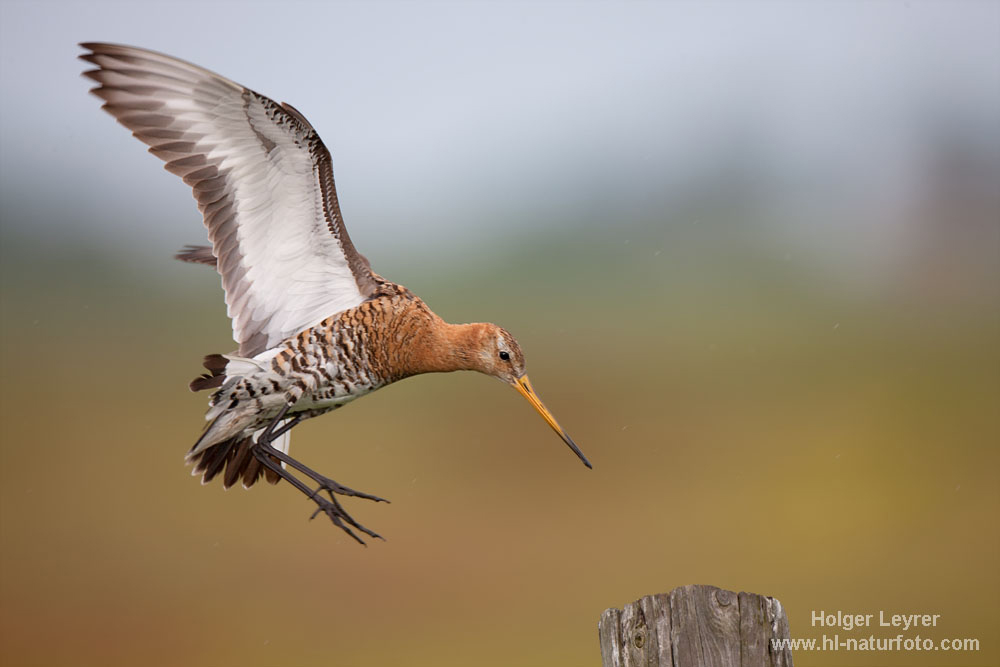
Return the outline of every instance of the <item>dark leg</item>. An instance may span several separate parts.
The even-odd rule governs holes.
[[[378,502],[391,502],[383,498],[367,493],[356,491],[318,473],[283,452],[276,449],[269,453],[272,456],[301,472],[319,484],[317,491],[327,490],[332,497],[340,495],[363,498]]]
[[[284,418],[291,406],[286,402],[276,416],[272,420],[258,438],[256,442],[265,442],[269,444],[276,436],[274,433],[276,427]]]
[[[358,523],[346,512],[335,498],[331,501],[319,495],[319,490],[314,491],[293,475],[285,470],[280,464],[274,462],[266,452],[258,454],[256,445],[254,453],[263,465],[282,477],[319,506],[310,518],[314,518],[321,511],[325,513],[335,525],[343,530],[351,537],[362,545],[367,544],[356,535],[347,524],[374,538],[385,539],[376,533]]]
[[[274,430],[267,442],[272,442],[279,437],[280,437],[297,425],[302,419],[302,415],[299,414],[289,420],[286,424]],[[278,423],[275,420],[274,424]]]
[[[271,422],[252,447],[252,453],[264,466],[287,481],[319,506],[310,518],[314,518],[319,512],[324,512],[336,526],[340,528],[361,544],[366,544],[348,526],[352,527],[374,538],[385,539],[358,523],[345,511],[337,499],[336,494],[359,497],[377,501],[389,502],[376,496],[355,491],[317,473],[283,452],[271,446],[272,441],[301,422],[301,415],[294,417],[286,424],[277,429],[277,424],[283,420],[290,406],[286,405]],[[315,480],[321,486],[313,490],[273,459],[283,462]],[[325,489],[331,497],[329,501],[318,494]]]

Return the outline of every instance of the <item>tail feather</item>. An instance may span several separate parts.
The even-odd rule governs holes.
[[[196,472],[199,467],[203,468],[203,483],[208,483],[222,471],[230,457],[230,453],[229,448],[220,446],[205,450],[199,462],[200,465],[196,465]]]
[[[188,461],[194,465],[193,475],[202,475],[202,484],[207,484],[224,471],[223,480],[224,488],[229,488],[241,481],[245,489],[254,485],[262,476],[271,484],[277,484],[281,478],[278,473],[264,466],[253,454],[251,449],[256,439],[263,432],[262,428],[251,436],[239,435],[198,450],[196,445],[188,455]],[[290,430],[274,440],[271,446],[287,454],[290,444]],[[271,456],[273,461],[284,467],[284,463]],[[285,420],[277,425],[278,429],[288,421]]]
[[[203,361],[203,365],[211,374],[203,374],[189,383],[189,387],[191,391],[195,392],[207,389],[220,387],[223,383],[225,379],[225,372],[228,361],[223,355],[217,354],[213,354],[205,357]]]
[[[264,467],[251,451],[253,441],[251,437],[235,438],[213,445],[190,457],[190,462],[194,464],[193,475],[202,475],[202,484],[207,484],[224,471],[223,485],[227,490],[241,480],[244,488],[251,488],[263,475],[269,483],[275,484],[280,480],[280,476]]]
[[[248,438],[243,440],[236,446],[229,465],[227,467],[223,482],[225,489],[233,486],[243,475],[249,463],[253,456],[250,450],[251,440]]]
[[[263,470],[264,477],[267,482],[273,485],[277,484],[281,479],[280,475],[276,472],[270,469],[265,467]]]
[[[250,488],[260,477],[263,471],[266,470],[260,460],[252,456],[247,465],[243,471],[243,481],[242,483],[244,488]]]

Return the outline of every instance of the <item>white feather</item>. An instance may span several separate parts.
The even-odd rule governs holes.
[[[267,98],[200,67],[158,53],[119,45],[87,44],[94,53],[83,56],[100,68],[86,73],[102,85],[93,91],[108,102],[105,108],[128,127],[194,189],[205,219],[226,292],[227,308],[241,355],[252,357],[332,315],[360,304],[366,298],[358,284],[372,273],[354,251],[341,220],[333,191],[329,154],[305,119]]]

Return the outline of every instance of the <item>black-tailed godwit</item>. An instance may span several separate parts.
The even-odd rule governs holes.
[[[82,58],[97,67],[84,73],[99,84],[92,92],[106,102],[102,106],[192,188],[212,246],[186,246],[176,258],[215,266],[221,279],[238,349],[233,354],[207,356],[204,363],[209,372],[191,382],[191,390],[215,389],[206,418],[209,424],[186,457],[206,484],[221,473],[224,486],[252,486],[262,475],[272,483],[285,479],[312,500],[336,525],[363,544],[353,528],[375,538],[380,536],[355,521],[342,507],[337,495],[383,500],[351,489],[311,470],[288,455],[290,429],[303,420],[321,415],[393,382],[421,373],[472,370],[503,380],[526,398],[589,469],[590,463],[537,396],[525,373],[525,359],[517,342],[505,329],[491,323],[447,324],[413,293],[373,272],[367,259],[357,252],[344,225],[337,198],[330,154],[303,114],[198,66],[145,49],[101,43],[85,43]],[[315,489],[288,468],[318,485]]]

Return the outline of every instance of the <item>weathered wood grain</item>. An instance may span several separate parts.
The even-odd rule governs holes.
[[[626,605],[623,610],[609,609],[600,616],[599,631],[603,667],[793,667],[790,649],[774,650],[771,640],[789,638],[788,619],[779,601],[773,598],[749,593],[736,593],[710,586],[686,586],[677,588],[667,594],[649,595]]]
[[[600,642],[602,654],[602,666],[607,667],[623,667],[622,656],[621,611],[615,608],[609,608],[603,612],[599,625]]]
[[[670,608],[668,596],[664,595],[646,596],[625,606],[620,618],[621,640],[621,660],[623,667],[658,667],[662,664],[673,666],[672,659],[669,653],[670,621]],[[665,657],[661,655],[660,649],[665,646],[668,650]],[[670,662],[663,663],[664,658]],[[667,638],[665,642],[660,638]]]

